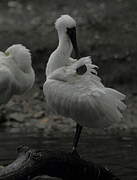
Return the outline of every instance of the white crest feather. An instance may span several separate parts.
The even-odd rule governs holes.
[[[68,28],[76,27],[76,22],[75,21],[71,16],[67,15],[62,15],[61,17],[56,20],[55,25],[56,29],[59,30],[66,30],[64,29]]]

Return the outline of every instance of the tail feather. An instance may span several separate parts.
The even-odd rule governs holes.
[[[110,88],[106,88],[106,96],[108,97],[106,97],[108,100],[108,105],[109,105],[108,109],[111,113],[113,111],[112,115],[118,119],[121,119],[123,117],[122,112],[126,109],[126,105],[121,101],[124,100],[126,96],[123,94],[115,90]]]
[[[94,94],[94,98],[95,98],[98,105],[98,112],[102,112],[108,121],[111,122],[111,121],[114,122],[120,121],[123,116],[122,113],[126,108],[126,106],[122,100],[124,100],[125,96],[125,95],[117,91],[110,88],[104,88],[104,92],[102,91],[100,91],[96,89],[96,93],[92,93],[93,96]],[[99,94],[101,95],[98,95]]]
[[[125,95],[118,91],[114,89],[110,88],[106,88],[106,92],[110,94],[110,95],[115,97],[116,98],[120,100],[123,100],[127,97]]]

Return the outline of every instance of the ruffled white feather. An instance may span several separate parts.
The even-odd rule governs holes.
[[[92,127],[105,127],[111,125],[111,124],[121,120],[122,116],[122,111],[126,109],[126,105],[121,101],[125,99],[125,95],[113,89],[104,87],[100,79],[97,75],[97,66],[93,64],[90,57],[85,57],[76,61],[71,58],[68,65],[57,69],[47,77],[47,80],[44,85],[43,90],[47,100],[49,106],[54,112],[73,119],[83,126]],[[76,69],[85,64],[87,68],[87,73],[81,75],[77,75]]]

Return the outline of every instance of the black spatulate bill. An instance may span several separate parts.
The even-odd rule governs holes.
[[[72,43],[75,53],[76,59],[79,59],[80,58],[79,51],[77,44],[76,29],[77,28],[73,27],[71,28],[67,28],[67,33]],[[76,72],[78,73],[76,74],[83,75],[87,70],[87,69],[86,65],[84,65],[80,66],[79,68],[77,68]]]

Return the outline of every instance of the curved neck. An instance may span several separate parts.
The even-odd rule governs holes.
[[[72,50],[72,45],[71,41],[68,36],[68,35],[64,33],[60,34],[62,33],[58,33],[59,39],[59,44],[57,49],[58,49],[66,55],[64,56],[69,56],[70,57]]]
[[[72,48],[72,44],[69,38],[66,33],[58,33],[59,39],[59,43],[57,49],[52,53],[50,57],[47,65],[46,74],[47,76],[57,69],[68,64],[69,58],[72,52],[73,46]]]

